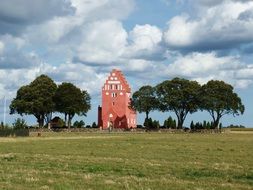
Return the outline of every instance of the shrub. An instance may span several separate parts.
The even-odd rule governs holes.
[[[155,130],[156,129],[160,128],[160,126],[159,121],[155,120],[154,119],[152,126]]]
[[[65,124],[64,120],[57,116],[55,117],[51,120],[51,128],[61,128],[65,126]]]
[[[164,123],[163,127],[166,128],[170,128],[175,129],[176,127],[176,120],[175,120],[170,116],[169,118],[164,121]]]
[[[95,122],[93,122],[91,127],[94,128],[98,128],[98,124],[97,126]]]
[[[192,121],[190,125],[190,129],[193,130],[208,129],[214,129],[213,122],[209,123],[211,122],[203,121],[202,123],[200,122],[195,123]],[[222,123],[219,124],[220,128],[222,128]]]
[[[232,125],[227,126],[227,128],[247,128],[245,126],[241,125],[234,125],[230,124]]]
[[[17,119],[16,119],[12,125],[13,129],[16,129],[14,130],[19,129],[24,129],[28,127],[25,120],[20,118],[19,118]]]
[[[78,121],[75,121],[73,125],[73,127],[78,128],[85,127],[85,122],[82,120]]]
[[[146,118],[143,125],[147,128],[150,129],[158,129],[160,126],[159,121],[155,120],[153,122],[152,118],[147,118],[149,119]]]

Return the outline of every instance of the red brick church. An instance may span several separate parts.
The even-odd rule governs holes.
[[[98,126],[106,129],[110,127],[115,128],[126,128],[124,129],[136,128],[136,112],[129,108],[130,99],[131,95],[131,89],[124,76],[120,70],[113,69],[111,72],[102,88],[102,107],[98,106]]]

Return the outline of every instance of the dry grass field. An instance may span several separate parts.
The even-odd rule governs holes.
[[[117,133],[113,134],[79,133],[45,133],[40,137],[12,138],[0,138],[0,189],[39,189],[43,190],[50,189],[60,190],[75,189],[168,189],[183,190],[181,189],[198,190],[206,189],[215,190],[253,190],[253,134],[181,134],[159,133]]]

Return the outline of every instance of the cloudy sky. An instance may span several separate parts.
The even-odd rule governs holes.
[[[100,93],[101,87],[108,73],[114,68],[122,69],[134,92],[143,85],[149,84],[155,85],[164,80],[179,77],[196,80],[202,84],[212,79],[223,80],[233,85],[246,107],[245,115],[235,118],[230,116],[223,119],[224,124],[241,124],[253,127],[253,0],[247,0],[35,0],[1,0],[0,13],[0,95],[0,120],[3,120],[3,101],[6,95],[8,104],[15,97],[17,89],[21,86],[30,83],[38,75],[44,73],[51,77],[59,84],[64,81],[72,82],[81,88],[87,90],[92,96],[92,109],[85,120],[89,123],[96,120],[96,108],[100,103]],[[211,119],[205,112],[187,116],[187,121],[196,120]],[[155,112],[150,115],[154,118],[162,120],[173,113],[160,114]],[[7,115],[7,122],[12,123],[17,116]],[[30,124],[36,121],[31,117],[26,117]],[[139,122],[143,123],[143,115],[139,115]]]

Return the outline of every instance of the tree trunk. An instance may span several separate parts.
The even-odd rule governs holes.
[[[67,125],[69,130],[70,130],[71,124],[71,117],[69,113],[68,115],[68,125]]]
[[[183,127],[183,122],[181,117],[179,120],[178,118],[178,123],[177,127],[178,129],[182,129]]]
[[[65,113],[65,119],[64,123],[65,121],[65,126],[68,126],[67,121],[67,113]]]
[[[46,125],[47,125],[51,122],[52,116],[52,111],[51,113],[47,113],[45,119]]]
[[[71,122],[74,116],[74,114],[68,114],[68,129],[72,128],[71,127]]]
[[[146,111],[146,119],[150,118],[149,117],[149,113],[150,112]]]
[[[181,111],[180,113],[176,113],[178,119],[177,128],[178,129],[182,129],[183,128],[184,118],[185,118],[183,113]]]
[[[39,124],[39,128],[42,128],[44,125],[44,115],[40,115],[38,120]]]
[[[217,118],[214,120],[214,129],[218,130],[216,131],[219,132],[220,132],[219,125],[219,120],[221,119]]]

